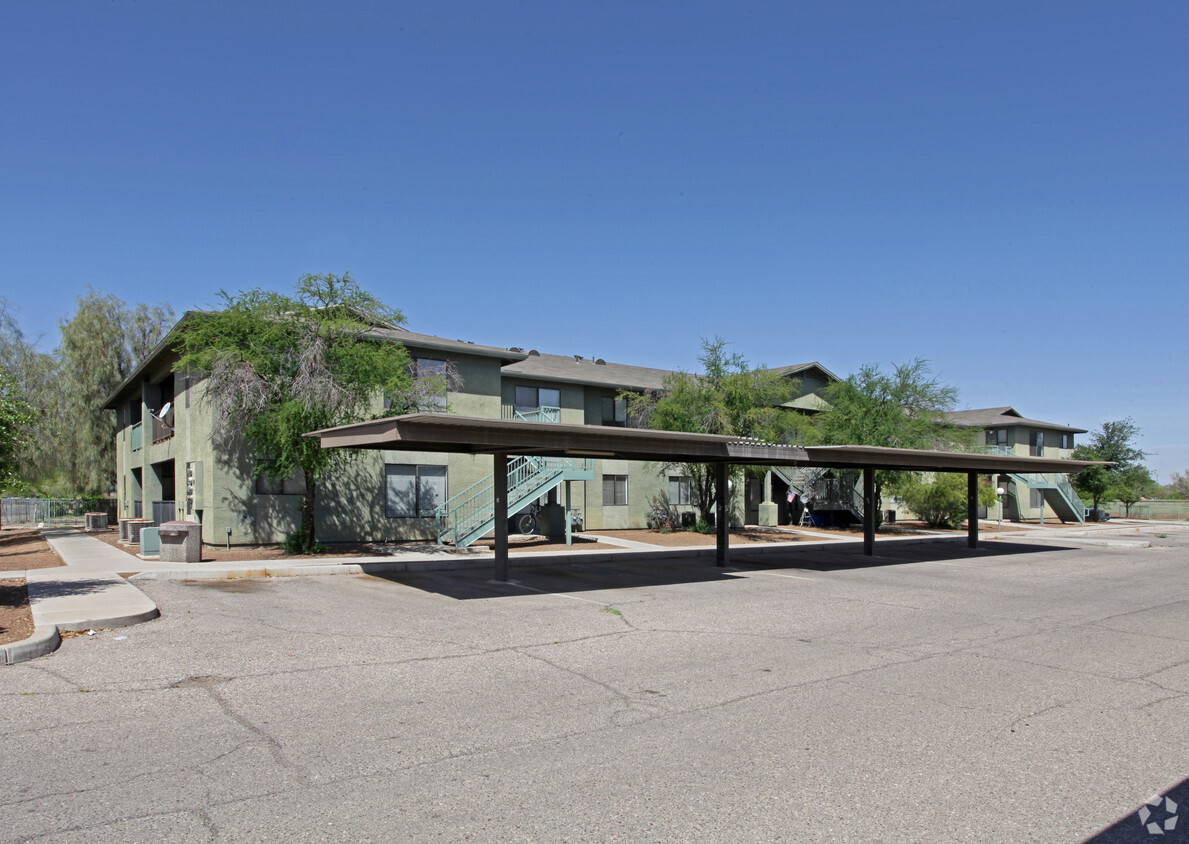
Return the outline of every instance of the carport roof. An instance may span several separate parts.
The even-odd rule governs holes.
[[[1076,472],[1095,463],[1086,461],[859,446],[797,446],[772,444],[728,436],[641,429],[489,419],[442,414],[411,414],[310,432],[307,436],[318,436],[323,448],[354,448],[482,454],[507,453],[522,455],[595,457],[641,461],[806,466],[860,469],[864,467],[918,471],[975,472],[982,474],[1015,473]]]

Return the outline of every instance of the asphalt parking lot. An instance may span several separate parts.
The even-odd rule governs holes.
[[[851,548],[757,560],[737,551],[733,573],[679,561],[513,569],[518,585],[490,584],[487,573],[443,572],[398,577],[341,576],[138,584],[162,608],[160,620],[70,640],[52,656],[0,669],[3,735],[0,841],[632,841],[962,841],[967,842],[1189,840],[1189,800],[1169,833],[1150,837],[1135,812],[1151,795],[1184,793],[1189,757],[1189,532],[1153,527],[1151,548],[1081,547],[993,540],[974,552],[959,543],[884,548],[870,561]],[[1163,803],[1149,811],[1156,822],[1175,815]]]

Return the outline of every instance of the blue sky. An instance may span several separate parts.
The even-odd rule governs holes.
[[[693,371],[700,338],[720,334],[753,363],[776,365],[817,360],[838,374],[923,356],[962,393],[961,408],[1012,405],[1028,416],[1088,428],[1131,415],[1159,480],[1189,467],[1185,272],[1189,256],[1189,3],[1177,2],[599,2],[470,2],[14,0],[0,5],[0,197],[0,289],[27,332],[53,347],[58,322],[88,285],[134,302],[170,302],[177,310],[214,305],[218,289],[289,289],[302,272],[351,272],[363,286],[404,311],[417,332]]]

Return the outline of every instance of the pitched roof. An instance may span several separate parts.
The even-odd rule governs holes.
[[[503,374],[548,381],[556,381],[606,387],[614,389],[631,389],[658,390],[662,388],[665,376],[671,374],[670,370],[659,369],[608,362],[601,358],[589,359],[578,356],[565,356],[539,353],[534,350],[527,353],[524,359],[503,367]]]
[[[1088,433],[1085,429],[1025,418],[1011,406],[947,412],[947,417],[953,424],[963,427],[993,428],[1024,425],[1072,433]]]

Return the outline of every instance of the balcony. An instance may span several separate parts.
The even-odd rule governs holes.
[[[174,410],[171,406],[163,417],[158,417],[150,410],[150,416],[152,420],[152,441],[154,444],[162,442],[171,438],[174,436]]]
[[[542,406],[534,408],[524,407],[517,407],[513,405],[503,404],[501,408],[501,418],[520,421],[560,423],[561,407]]]
[[[140,451],[143,447],[143,422],[138,422],[131,427],[131,433],[130,437],[131,443],[131,451],[134,452]]]

